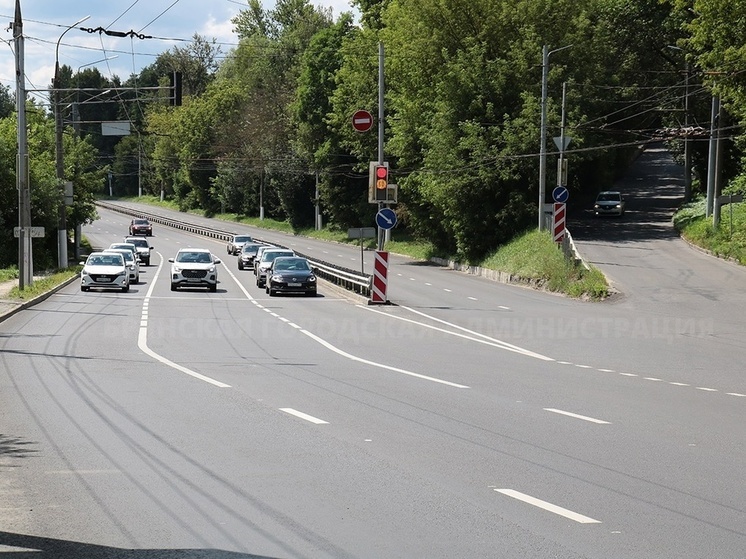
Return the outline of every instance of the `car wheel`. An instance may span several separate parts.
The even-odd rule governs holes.
[[[217,284],[211,284],[209,287],[209,291],[214,293],[215,292],[217,291]]]
[[[81,291],[84,292],[90,291],[89,290],[89,288],[85,286],[81,286]]]
[[[276,294],[275,290],[269,289],[267,289],[267,292],[270,297],[274,297]]]
[[[171,283],[171,291],[177,291],[177,285],[173,283]]]
[[[315,289],[314,291],[310,291],[306,293],[306,296],[309,297],[315,297],[317,296],[317,292]]]
[[[238,265],[238,269],[241,270],[245,269],[244,268],[243,264],[239,261]]]
[[[138,284],[140,283],[139,274],[138,274],[135,279],[135,282],[134,283]]]
[[[121,291],[125,293],[129,291],[129,285],[128,285],[121,287]]]

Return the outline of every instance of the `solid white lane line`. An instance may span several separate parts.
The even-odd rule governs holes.
[[[301,329],[301,332],[325,347],[338,354],[348,359],[376,367],[388,370],[409,376],[457,388],[469,388],[469,386],[459,384],[409,371],[358,357],[343,351],[328,342],[306,330]]]
[[[554,361],[553,359],[520,347],[460,326],[405,306],[399,307],[434,321],[469,334],[468,336],[440,328],[411,319],[395,315],[372,308],[359,305],[360,308],[381,314],[388,317],[418,325],[450,335],[459,337],[517,353],[527,356],[546,361]]]
[[[328,422],[314,417],[304,413],[291,408],[280,408],[280,411],[284,412],[297,417],[318,425],[324,424],[328,424]]]
[[[577,522],[585,524],[590,523],[600,523],[602,522],[558,506],[511,489],[493,489],[495,491],[518,500],[564,517]]]
[[[458,388],[469,388],[469,386],[454,383],[405,370],[361,358],[348,353],[341,350],[325,340],[306,330],[294,323],[288,322],[290,326],[296,329],[330,350],[348,359],[410,376]],[[227,270],[228,273],[244,293],[249,300],[255,300],[243,286],[232,272]],[[264,308],[265,311],[272,313],[269,309]],[[278,318],[282,318],[277,315],[275,314]]]
[[[221,388],[228,388],[231,386],[201,374],[171,361],[166,358],[161,356],[150,349],[147,344],[147,322],[141,322],[138,335],[138,346],[143,353],[164,364],[188,375]],[[149,301],[160,273],[163,267],[164,259],[160,253],[158,253],[161,261],[145,296],[145,302]]]
[[[578,419],[598,424],[610,424],[610,422],[586,416],[581,415],[566,411],[552,408],[542,408],[546,411],[559,414]]]

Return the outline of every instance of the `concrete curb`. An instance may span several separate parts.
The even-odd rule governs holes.
[[[46,292],[30,300],[16,303],[14,300],[5,300],[0,303],[0,322],[4,321],[20,311],[27,309],[45,300],[58,291],[74,282],[80,280],[80,275],[75,275]]]

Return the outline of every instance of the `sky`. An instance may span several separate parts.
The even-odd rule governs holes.
[[[48,90],[54,75],[55,59],[58,54],[60,65],[68,65],[76,72],[83,69],[96,67],[106,77],[118,76],[122,81],[155,61],[157,55],[178,46],[187,46],[196,32],[210,41],[214,38],[225,54],[237,43],[231,20],[247,4],[247,0],[20,0],[23,25],[26,87],[30,95],[46,99],[46,92],[35,93],[31,90]],[[0,84],[16,91],[13,32],[9,25],[14,19],[16,0],[0,0]],[[310,0],[317,5],[332,8],[334,17],[345,11],[353,11],[347,0]],[[100,28],[127,33],[133,31],[136,36],[114,37],[98,32],[81,32],[80,27],[94,29]],[[274,0],[262,0],[265,8],[274,8]],[[139,39],[141,35],[153,36],[152,39]]]

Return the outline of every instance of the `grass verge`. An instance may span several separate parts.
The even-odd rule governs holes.
[[[23,290],[15,286],[9,293],[7,298],[22,301],[27,301],[46,293],[73,277],[79,276],[81,267],[75,266],[34,280],[32,284]]]
[[[673,222],[676,229],[686,240],[695,245],[705,249],[722,258],[732,259],[742,265],[746,265],[746,204],[742,203],[722,206],[720,222],[716,229],[713,225],[713,218],[706,216],[706,200],[703,197],[685,205],[675,214]]]

